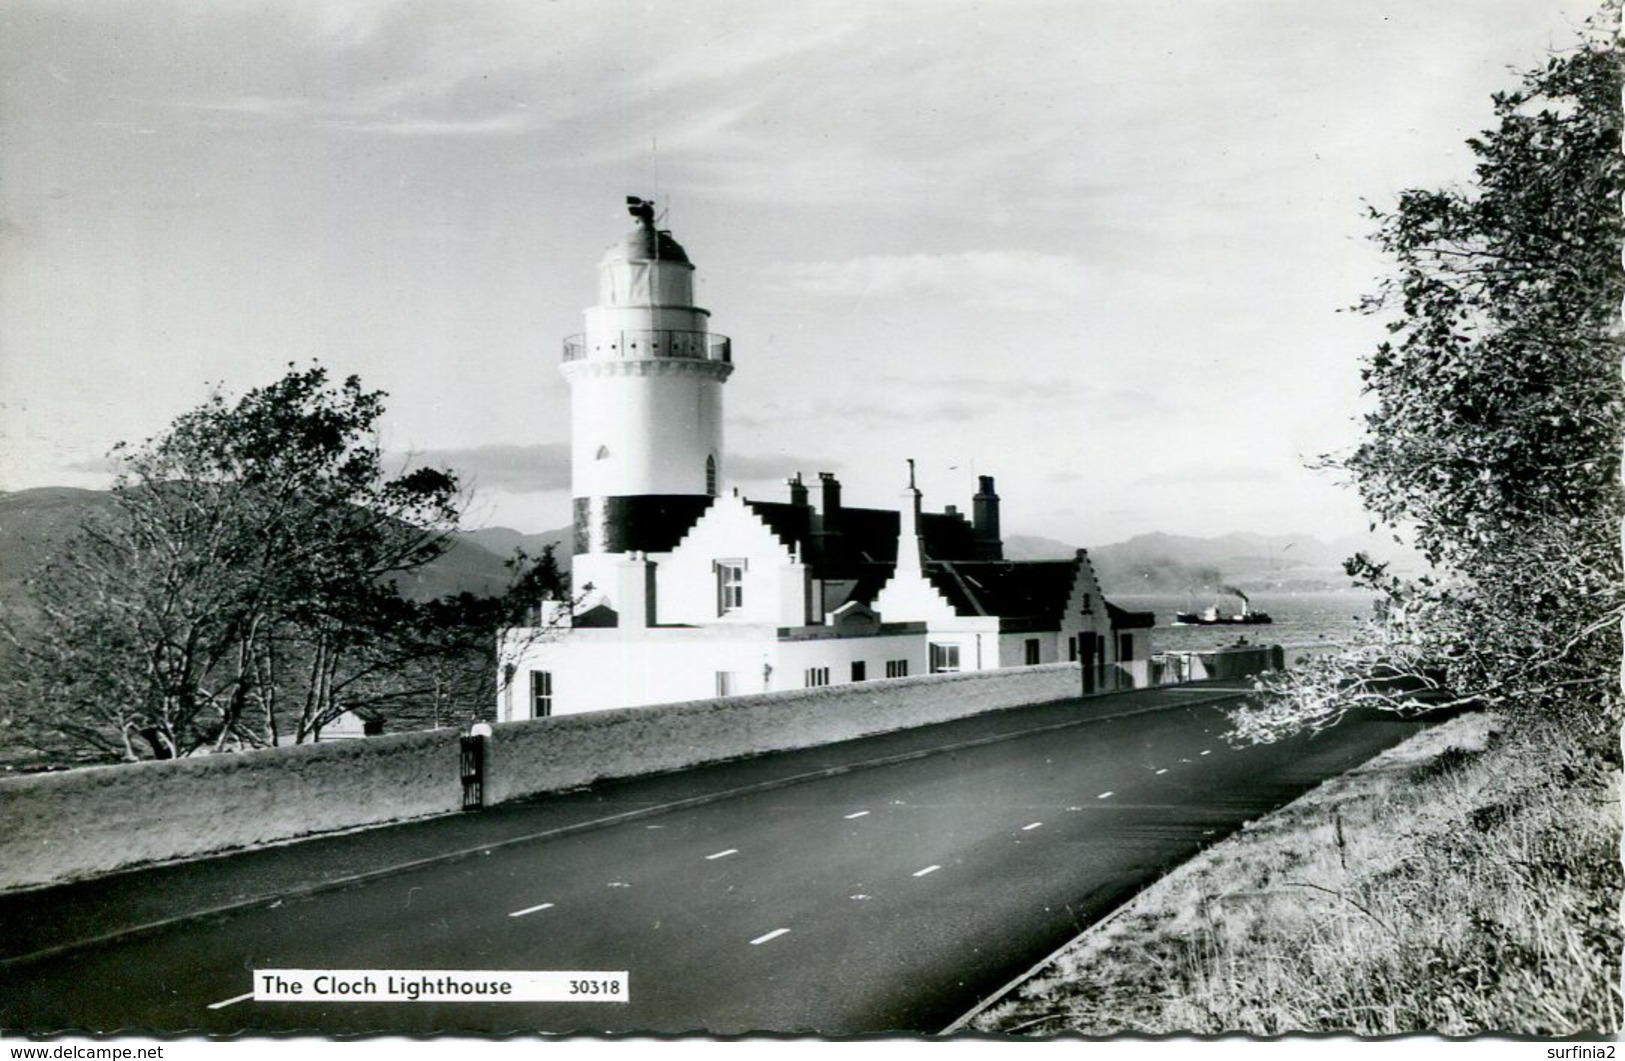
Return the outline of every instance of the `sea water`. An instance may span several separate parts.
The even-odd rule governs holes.
[[[1216,604],[1220,616],[1240,613],[1240,599],[1229,595],[1194,597],[1188,594],[1108,595],[1110,602],[1129,611],[1153,612],[1157,622],[1151,633],[1152,652],[1204,650],[1233,645],[1243,638],[1247,644],[1279,644],[1288,649],[1329,648],[1355,640],[1373,619],[1375,594],[1356,590],[1288,593],[1263,591],[1249,594],[1251,610],[1269,613],[1274,623],[1265,625],[1172,626],[1177,612],[1198,612]]]

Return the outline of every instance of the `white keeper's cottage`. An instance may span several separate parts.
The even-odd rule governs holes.
[[[1144,668],[1152,617],[1106,603],[1085,552],[1060,562],[1005,560],[993,477],[981,476],[968,518],[954,508],[926,513],[911,471],[897,511],[845,506],[836,477],[822,472],[815,487],[793,477],[786,501],[750,501],[727,489],[722,427],[722,389],[734,369],[729,339],[709,330],[709,312],[693,304],[691,261],[669,232],[656,229],[651,203],[628,199],[635,226],[599,262],[599,303],[585,310],[585,332],[565,340],[562,370],[571,388],[575,603],[541,602],[536,627],[508,629],[501,637],[498,721],[778,690],[1072,660]]]

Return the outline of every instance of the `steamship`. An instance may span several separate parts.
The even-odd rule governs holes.
[[[1220,615],[1216,604],[1210,606],[1199,613],[1193,612],[1177,612],[1172,625],[1260,625],[1273,623],[1272,617],[1266,612],[1252,610],[1247,595],[1234,587],[1225,588],[1241,600],[1241,612],[1228,615]]]

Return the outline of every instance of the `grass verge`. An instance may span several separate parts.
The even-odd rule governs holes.
[[[1514,736],[1488,716],[1470,714],[1434,727],[1224,840],[1155,884],[971,1025],[977,1031],[1017,1035],[1222,1034],[1276,1035],[1296,1031],[1388,1035],[1423,1031],[1454,1036],[1494,1033],[1563,1037],[1614,1033],[1620,1026],[1620,809],[1618,768],[1558,735]]]

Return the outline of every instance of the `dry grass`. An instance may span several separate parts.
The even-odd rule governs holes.
[[[1151,888],[973,1025],[977,1030],[1019,1035],[1240,1032],[1264,1036],[1300,1031],[1386,1035],[1423,1031],[1459,1036],[1494,1032],[1550,1036],[1611,1033],[1620,1027],[1620,808],[1617,771],[1549,733],[1538,739],[1503,736],[1489,717],[1466,716],[1427,731],[1208,850]]]

